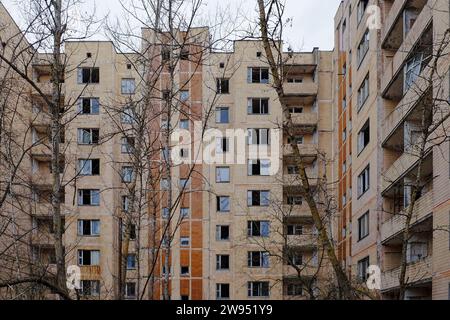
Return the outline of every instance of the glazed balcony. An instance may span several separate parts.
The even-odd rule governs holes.
[[[400,234],[405,228],[406,217],[405,215],[408,209],[408,207],[398,214],[394,215],[388,220],[383,223],[381,227],[381,241],[386,242]],[[433,193],[434,192],[430,191],[418,199],[415,204],[413,212],[412,217],[411,225],[415,225],[425,220],[432,214],[433,210]]]
[[[408,264],[406,271],[406,275],[407,283],[413,285],[411,284],[426,282],[431,281],[432,275],[432,257],[430,256],[426,258],[414,263]],[[382,272],[381,283],[382,291],[386,291],[398,288],[399,286],[400,267],[393,269],[388,271]]]

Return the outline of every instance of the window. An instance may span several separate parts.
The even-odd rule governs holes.
[[[100,173],[100,160],[98,159],[79,159],[78,162],[78,166],[79,174],[83,176],[90,176],[99,175]]]
[[[136,283],[134,282],[127,282],[125,285],[125,297],[128,299],[132,299],[136,298]]]
[[[248,282],[248,297],[269,297],[269,282]]]
[[[216,270],[220,271],[221,270],[229,270],[230,268],[230,256],[228,255],[217,255],[216,258]]]
[[[133,179],[134,175],[133,173],[133,169],[134,168],[126,166],[128,167],[122,167],[121,178],[123,183],[131,183]]]
[[[181,300],[182,301],[189,301],[190,300],[188,295],[182,295],[180,296]]]
[[[270,143],[269,132],[270,134],[270,129],[248,129],[248,144],[251,145],[269,145]]]
[[[189,266],[181,266],[181,276],[189,276],[190,272]]]
[[[270,160],[248,160],[248,175],[251,176],[269,176],[270,174]]]
[[[225,67],[225,63],[221,62],[219,65],[219,68],[224,69]]]
[[[303,286],[300,284],[288,283],[286,289],[286,294],[289,296],[303,296]]]
[[[404,79],[404,89],[403,87],[404,92],[408,91],[409,89],[413,84],[419,76],[422,70],[423,57],[424,57],[423,53],[419,52],[418,52],[411,58],[407,61],[404,71],[405,74]]]
[[[248,72],[247,81],[249,83],[257,83],[268,84],[269,82],[269,69],[267,68],[261,68],[255,67],[257,68],[248,68]]]
[[[84,297],[93,296],[99,296],[100,294],[100,281],[98,280],[81,280],[80,283],[80,289],[81,295],[86,296]]]
[[[269,114],[269,99],[265,98],[249,98],[248,101],[248,114],[251,115],[265,115]]]
[[[358,197],[360,197],[366,193],[369,190],[370,186],[370,166],[367,167],[367,168],[363,170],[363,171],[358,177]]]
[[[370,46],[370,36],[369,29],[367,29],[362,38],[358,46],[357,51],[357,60],[358,66],[360,66],[366,56]]]
[[[128,230],[130,239],[132,241],[136,240],[136,225],[134,224],[129,225],[129,227],[131,229]],[[126,224],[121,223],[123,224],[121,224],[122,239],[125,239],[126,232]]]
[[[217,107],[216,110],[216,123],[221,124],[225,124],[229,123],[230,119],[229,112],[229,108],[227,107]]]
[[[162,211],[162,218],[164,219],[168,219],[170,216],[170,209],[166,207],[167,208],[163,208]]]
[[[132,153],[134,149],[135,142],[135,138],[133,137],[123,137],[121,140],[121,153],[126,154]]]
[[[287,235],[290,236],[299,236],[303,235],[303,227],[302,225],[294,224],[290,224],[292,225],[287,225],[286,230],[287,228]]]
[[[302,196],[290,195],[288,196],[287,197],[287,204],[292,206],[293,205],[301,205],[303,204],[303,200]]]
[[[358,277],[361,282],[363,282],[367,281],[368,276],[367,271],[369,267],[370,262],[369,259],[371,258],[367,257],[357,262],[357,271]]]
[[[180,179],[179,183],[179,187],[185,189],[191,188],[190,187],[190,179],[182,179],[184,178]]]
[[[136,255],[134,254],[128,254],[127,259],[127,270],[132,270],[136,269]]]
[[[99,129],[78,129],[78,144],[87,145],[99,144]]]
[[[365,238],[369,235],[369,212],[368,212],[358,219],[358,235],[359,241],[363,240]]]
[[[269,254],[270,253],[266,252],[254,251],[256,252],[248,252],[248,267],[253,268],[269,268]]]
[[[222,79],[217,79],[217,93],[220,94],[228,94],[230,93],[229,88],[229,79],[225,79],[221,78]]]
[[[181,90],[183,91],[180,91],[180,100],[183,102],[185,102],[189,100],[190,96],[189,91],[185,90]]]
[[[270,233],[270,222],[268,221],[248,221],[248,236],[251,237],[262,237],[266,238],[269,237]]]
[[[182,48],[180,51],[180,59],[183,60],[189,60],[189,57],[190,53],[189,48]]]
[[[133,109],[130,107],[125,107],[122,112],[121,117],[121,122],[124,124],[134,124],[132,123],[136,120],[135,117]]]
[[[78,265],[81,266],[98,266],[100,262],[100,251],[96,250],[78,250]]]
[[[216,297],[218,300],[225,299],[229,299],[230,297],[230,284],[216,284]]]
[[[130,202],[129,196],[122,196],[122,209],[124,212],[128,212],[129,208],[129,200]]]
[[[289,136],[288,139],[288,144],[294,144],[292,143],[299,145],[303,144],[304,142],[304,136]]]
[[[229,183],[230,181],[230,168],[228,167],[217,167],[216,170],[216,183]]]
[[[170,60],[171,56],[171,49],[169,47],[163,46],[161,49],[161,56],[162,62],[166,62]]]
[[[298,166],[296,165],[288,165],[287,167],[287,171],[289,175],[298,175],[300,171],[299,170]]]
[[[189,120],[185,119],[181,120],[180,121],[180,129],[189,130]]]
[[[221,154],[228,152],[229,152],[230,144],[229,138],[224,137],[222,138],[216,138],[216,153]]]
[[[189,247],[190,245],[190,237],[181,237],[180,240],[180,245],[183,247]]]
[[[93,57],[92,56],[92,54],[93,53],[90,52],[86,53],[86,57],[89,58]]]
[[[78,84],[95,84],[99,83],[100,77],[99,68],[98,68],[92,67],[94,68],[78,68],[78,73],[77,78]]]
[[[407,263],[414,263],[419,261],[427,257],[428,255],[428,244],[425,242],[415,242],[413,241],[408,243],[407,248]]]
[[[135,79],[122,79],[121,82],[121,93],[124,94],[134,94],[135,92]]]
[[[220,212],[229,212],[230,210],[230,197],[228,196],[218,196],[216,202],[217,200],[217,211]]]
[[[99,99],[97,98],[80,98],[78,102],[78,113],[85,115],[98,115],[99,113]]]
[[[358,134],[358,154],[359,154],[367,147],[370,142],[370,120],[367,120],[367,121],[362,128]]]
[[[81,206],[99,206],[100,204],[100,190],[94,189],[82,189],[78,190],[78,205]]]
[[[248,191],[247,199],[248,201],[248,206],[250,207],[255,206],[269,206],[270,191]]]
[[[359,24],[362,20],[364,16],[369,0],[360,0],[357,7],[357,23]]]
[[[229,226],[219,225],[221,226],[216,226],[216,240],[219,241],[228,241],[230,238],[230,226]]]
[[[344,128],[342,134],[342,138],[343,142],[346,142],[347,138],[347,130],[348,129]]]
[[[290,259],[290,264],[294,266],[302,266],[303,264],[303,255],[299,252],[295,252],[289,257]]]
[[[128,70],[131,70],[132,68],[132,64],[127,64],[127,66],[126,66]]]
[[[364,80],[358,91],[358,112],[360,111],[367,99],[369,95],[369,73]]]
[[[189,217],[190,215],[190,209],[188,208],[181,208],[180,211],[180,216],[184,219]]]
[[[293,114],[302,114],[304,110],[303,107],[290,107],[289,110],[290,113]]]
[[[100,236],[100,220],[78,220],[78,235],[81,236]]]

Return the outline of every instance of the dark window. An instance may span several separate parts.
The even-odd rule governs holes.
[[[229,270],[230,263],[230,259],[229,255],[217,255],[216,258],[216,269],[219,270]]]
[[[183,48],[182,50],[181,48],[180,55],[180,59],[183,60],[189,60],[190,53],[188,48]]]
[[[189,266],[181,266],[181,274],[182,276],[186,276],[189,275]]]
[[[249,98],[248,101],[248,114],[251,115],[265,115],[269,114],[269,99],[265,98]]]
[[[100,281],[96,280],[81,280],[80,284],[81,286],[80,290],[82,295],[86,297],[89,296],[99,296],[100,294]]]
[[[290,236],[298,236],[303,235],[303,227],[302,225],[294,224],[292,225],[287,225],[287,235]]]
[[[251,237],[269,237],[270,233],[270,222],[268,221],[248,221],[248,236]]]
[[[248,282],[248,296],[251,297],[269,297],[269,282]]]
[[[370,166],[368,166],[358,177],[358,197],[360,197],[366,193],[370,188]]]
[[[130,298],[132,299],[136,297],[136,283],[134,282],[127,282],[125,286],[125,292],[126,298]]]
[[[269,83],[269,69],[267,68],[248,68],[248,83],[261,83],[265,84]]]
[[[78,205],[81,206],[99,206],[100,202],[100,191],[98,190],[85,189],[81,189],[79,190],[78,191]]]
[[[248,191],[248,205],[249,207],[256,206],[269,206],[269,202],[270,192],[268,191]]]
[[[362,128],[358,134],[358,154],[360,154],[367,146],[370,142],[370,120],[367,120],[367,121]]]
[[[100,220],[78,220],[78,235],[81,236],[99,236],[100,234]]]
[[[253,268],[268,268],[269,266],[269,252],[256,251],[254,252],[248,252],[248,267]]]
[[[85,115],[98,115],[99,113],[99,107],[100,107],[98,98],[81,98],[79,104],[79,108],[78,112]]]
[[[286,294],[289,296],[303,296],[303,288],[301,284],[297,284],[291,283],[286,286]]]
[[[216,298],[219,299],[229,299],[230,297],[230,285],[228,284],[216,284]]]
[[[224,63],[220,63],[219,66],[221,69],[225,68],[225,64]]]
[[[358,219],[358,231],[359,241],[363,240],[365,238],[369,235],[369,212],[368,212]]]
[[[230,227],[221,225],[216,227],[216,240],[219,241],[228,241],[230,238]]]
[[[370,259],[371,258],[367,257],[359,261],[358,262],[357,267],[358,277],[361,282],[365,282],[367,280],[368,276],[367,271],[369,267],[370,263]]]
[[[78,70],[79,74],[78,82],[82,84],[86,84],[99,83],[100,74],[99,73],[99,68],[82,68]]]
[[[229,79],[217,79],[217,93],[220,94],[229,94]]]
[[[86,54],[87,58],[91,58],[92,57],[92,53],[89,52]]]

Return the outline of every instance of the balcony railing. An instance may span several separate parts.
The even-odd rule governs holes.
[[[305,157],[313,156],[317,156],[318,152],[318,144],[299,144],[298,146],[299,148],[300,156]],[[284,144],[284,155],[287,156],[294,156],[293,148],[290,144],[286,144],[285,146]]]
[[[405,208],[400,214],[395,215],[391,218],[382,224],[381,229],[381,241],[384,242],[390,239],[404,230],[405,226],[406,218],[405,214],[409,208]],[[431,214],[433,210],[433,192],[430,191],[418,199],[415,204],[412,215],[412,219],[411,224],[415,224],[420,221],[424,220],[427,216]]]
[[[304,203],[300,205],[284,205],[283,208],[283,212],[284,216],[291,218],[302,218],[311,219],[312,217],[311,212],[309,206],[305,203]]]
[[[431,279],[432,275],[432,261],[431,257],[427,257],[427,258],[411,264],[407,266],[406,275],[407,283],[411,285],[418,282],[425,282]],[[399,267],[392,270],[383,272],[382,277],[381,285],[383,291],[398,288],[399,286],[400,267]]]
[[[400,156],[388,170],[384,172],[382,182],[382,193],[386,192],[388,189],[410,170],[413,165],[419,160],[418,154],[414,152],[405,152]]]
[[[318,116],[317,112],[311,112],[309,113],[293,114],[292,117],[292,121],[294,126],[302,126],[313,127],[317,126],[318,122]]]
[[[286,95],[301,96],[312,96],[317,95],[318,91],[318,84],[314,82],[309,82],[311,83],[284,83],[284,92]]]
[[[101,280],[101,267],[99,266],[80,266],[81,272],[81,279],[84,280]]]

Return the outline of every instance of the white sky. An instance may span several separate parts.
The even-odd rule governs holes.
[[[293,19],[291,28],[285,30],[286,39],[296,51],[311,51],[313,47],[318,47],[323,50],[329,50],[333,49],[334,43],[334,16],[341,0],[287,0],[286,16],[284,17]],[[255,16],[256,10],[256,0],[204,0],[206,11],[210,11],[214,12],[219,4],[223,7],[225,5],[235,9],[240,6],[240,13],[247,17],[251,17]],[[99,16],[104,16],[109,13],[110,17],[119,17],[123,15],[121,6],[118,0],[85,0],[85,4],[83,10],[89,11],[94,2],[96,6],[96,11]],[[0,0],[5,6],[13,17],[20,23],[21,14],[18,9],[19,0]]]

